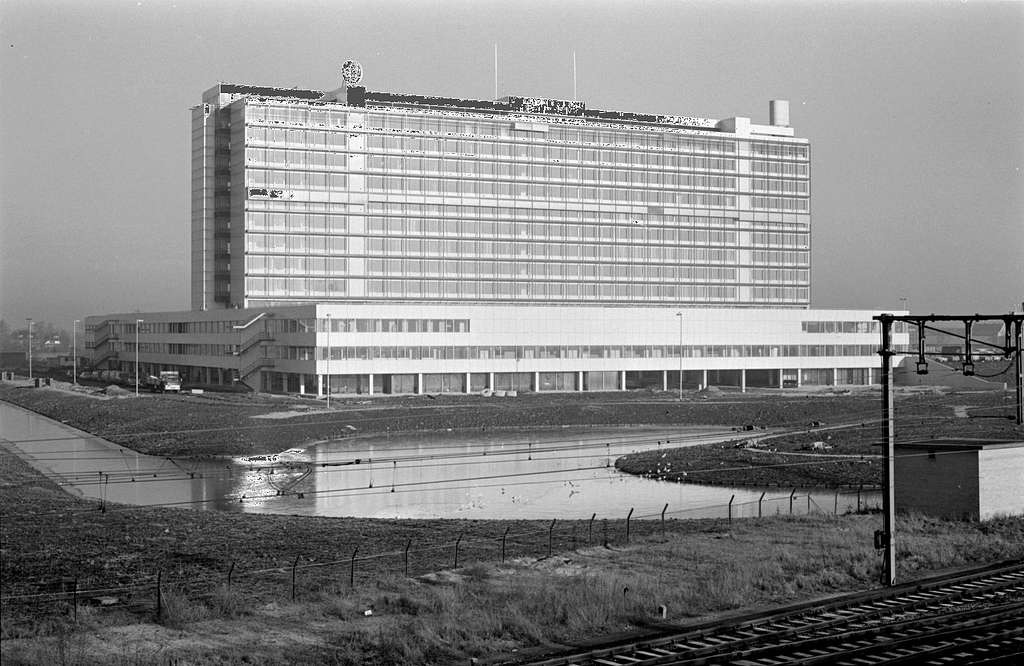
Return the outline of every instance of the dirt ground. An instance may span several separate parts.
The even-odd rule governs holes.
[[[650,451],[626,455],[616,461],[616,468],[629,473],[677,482],[737,486],[823,487],[831,488],[881,487],[883,473],[882,448],[884,430],[877,413],[858,422],[846,419],[854,414],[852,410],[837,411],[838,420],[813,420],[780,436],[768,436],[756,431],[748,431],[734,442],[704,445],[664,451]],[[895,441],[947,438],[965,438],[1024,441],[1024,429],[1006,417],[1013,412],[1009,400],[1013,395],[1000,391],[966,392],[941,392],[907,390],[897,393],[895,413]]]
[[[96,504],[69,496],[14,455],[0,453],[0,593],[3,597],[3,651],[5,663],[430,663],[481,656],[511,658],[520,647],[637,626],[649,612],[633,605],[598,613],[598,619],[577,618],[568,609],[543,627],[498,618],[480,630],[447,606],[482,609],[502,604],[513,580],[534,580],[539,593],[532,614],[558,604],[549,595],[593,587],[593,581],[624,580],[653,556],[626,546],[624,522],[608,523],[610,549],[585,542],[586,523],[561,523],[549,533],[549,523],[536,521],[402,521],[297,517],[114,506],[99,511]],[[528,395],[513,399],[454,396],[391,398],[325,403],[292,398],[234,395],[112,397],[61,389],[23,389],[0,384],[0,397],[144,452],[202,457],[274,452],[313,441],[365,432],[459,428],[513,428],[525,425],[677,423],[726,425],[737,429],[737,440],[757,438],[765,428],[797,429],[764,445],[775,453],[729,446],[689,461],[697,468],[726,462],[726,454],[801,456],[813,441],[829,442],[828,455],[869,456],[878,430],[878,392],[785,394],[777,392],[675,396],[654,393]],[[1005,394],[905,391],[897,401],[901,437],[926,432],[1016,436],[1024,435],[1007,420]],[[674,603],[701,613],[870,585],[876,562],[869,545],[875,517],[852,517],[829,535],[856,534],[857,562],[817,583],[774,589],[729,590],[718,598],[683,581],[694,598]],[[723,521],[669,521],[665,536],[656,521],[635,521],[631,538],[682,544],[667,557],[675,564],[683,547],[690,556],[724,562],[741,552],[762,552],[765,532],[750,521],[728,528]],[[979,531],[970,526],[922,525],[921,533],[955,532],[955,548],[906,547],[900,557],[919,571],[1010,553],[1003,546],[978,548],[985,538],[1020,544],[1020,522]],[[834,544],[804,548],[822,532],[820,524],[783,521],[770,530],[770,542],[801,545],[786,561],[838,549]],[[435,651],[392,653],[384,637],[408,634]],[[71,623],[68,603],[53,603],[53,592],[78,588],[82,624]],[[158,575],[172,623],[152,624]],[[428,614],[463,630],[457,637],[423,624]],[[652,591],[664,587],[663,573],[653,572],[646,584]],[[435,574],[455,567],[454,541],[459,540],[459,574]],[[405,577],[407,547],[409,576],[426,576],[415,583],[388,583]],[[586,561],[586,578],[569,575]],[[501,567],[503,533],[509,565]],[[820,561],[806,561],[807,571],[820,570]],[[231,575],[231,598],[220,599]],[[113,600],[110,608],[96,606],[103,596]],[[435,601],[409,601],[414,592]],[[718,599],[705,608],[693,599]],[[371,617],[362,615],[372,604],[379,611]],[[547,560],[548,551],[571,555]],[[724,571],[725,580],[735,580],[737,571]],[[818,431],[842,423],[852,427]],[[740,542],[722,536],[742,533]],[[554,582],[570,580],[565,591]]]
[[[66,390],[67,384],[33,390],[0,383],[0,398],[138,451],[154,455],[196,458],[275,453],[290,447],[365,433],[539,427],[567,425],[695,424],[739,426],[788,427],[816,420],[835,421],[868,418],[877,413],[878,392],[870,390],[800,393],[773,391],[686,393],[681,401],[672,393],[642,391],[615,393],[529,393],[510,398],[449,394],[332,400],[329,410],[323,401],[293,397],[247,394],[158,395],[117,392],[121,397],[106,396],[95,389]]]

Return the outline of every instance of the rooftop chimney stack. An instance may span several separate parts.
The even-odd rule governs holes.
[[[788,100],[771,100],[769,104],[770,126],[790,127],[789,112],[789,104]]]

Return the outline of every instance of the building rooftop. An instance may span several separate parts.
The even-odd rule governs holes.
[[[682,115],[642,113],[589,109],[583,101],[521,96],[508,96],[495,100],[483,100],[377,91],[371,91],[362,86],[345,86],[330,92],[296,88],[285,88],[226,83],[221,83],[207,91],[205,96],[218,94],[301,100],[306,102],[341,103],[357,107],[414,108],[442,111],[473,111],[496,114],[552,116],[586,121],[636,123],[727,133],[750,133],[783,136],[794,136],[788,117],[788,102],[772,102],[772,122],[768,125],[751,124],[748,118],[714,119]],[[780,115],[775,117],[777,107]]]
[[[988,450],[1006,448],[1024,447],[1024,441],[1002,440],[995,440],[976,438],[939,438],[928,442],[895,443],[896,448],[902,448],[920,450],[967,451]]]

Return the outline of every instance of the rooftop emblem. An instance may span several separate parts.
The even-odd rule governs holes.
[[[346,60],[343,64],[341,70],[343,81],[348,85],[358,84],[362,79],[363,73],[362,67],[359,62],[352,60]]]

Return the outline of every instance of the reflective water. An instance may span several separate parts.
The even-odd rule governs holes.
[[[703,443],[734,437],[734,433],[710,427],[658,428],[547,429],[524,432],[454,432],[392,436],[384,435],[337,440],[258,459],[197,463],[140,455],[31,412],[0,402],[0,432],[9,447],[70,491],[98,500],[141,505],[171,505],[211,509],[308,515],[395,518],[534,519],[624,518],[632,508],[634,518],[656,518],[667,507],[666,517],[716,517],[728,515],[731,500],[733,516],[854,508],[857,494],[799,493],[791,499],[789,490],[740,489],[660,482],[619,473],[613,468],[615,457],[634,451]],[[864,494],[860,501],[878,503],[877,495]]]

